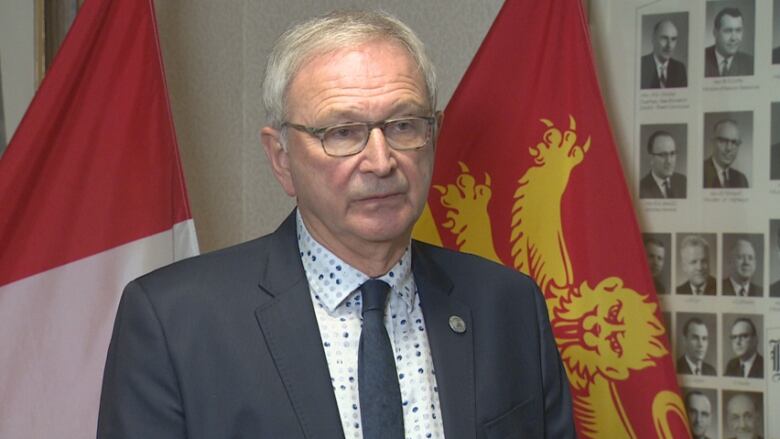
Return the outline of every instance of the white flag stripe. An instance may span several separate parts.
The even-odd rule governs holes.
[[[107,349],[122,288],[133,278],[178,259],[197,254],[197,244],[192,219],[177,224],[171,229],[32,276],[0,287],[0,438],[77,438],[94,437],[96,425],[101,382]]]

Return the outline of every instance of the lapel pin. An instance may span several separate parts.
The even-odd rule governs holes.
[[[453,332],[460,334],[465,333],[466,329],[466,325],[463,319],[460,316],[454,315],[449,317],[449,325]]]

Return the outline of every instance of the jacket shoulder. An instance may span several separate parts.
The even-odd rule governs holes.
[[[417,256],[428,259],[454,282],[460,285],[480,285],[486,287],[493,285],[506,283],[536,288],[536,284],[530,276],[511,268],[479,256],[436,246],[417,241],[413,241]]]

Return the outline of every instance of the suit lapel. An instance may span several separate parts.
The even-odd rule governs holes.
[[[473,325],[470,309],[451,295],[453,284],[449,278],[430,257],[422,246],[415,242],[413,246],[412,266],[426,324],[427,333],[432,353],[445,434],[448,439],[469,438],[476,438],[476,413],[474,367]],[[450,320],[452,316],[460,317],[465,323],[465,333],[456,333],[450,326]]]
[[[263,272],[259,281],[260,294],[267,294],[271,299],[256,309],[255,314],[268,348],[274,360],[278,372],[284,384],[306,438],[332,438],[344,436],[327,364],[305,274],[298,252],[295,216],[293,212],[273,235],[274,241],[269,245]]]

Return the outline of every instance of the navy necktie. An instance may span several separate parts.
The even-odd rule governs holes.
[[[362,429],[364,439],[402,439],[404,435],[403,414],[400,390],[392,347],[384,323],[384,312],[390,287],[386,282],[376,279],[370,279],[361,286],[363,325],[360,339],[358,357],[358,379]]]

